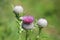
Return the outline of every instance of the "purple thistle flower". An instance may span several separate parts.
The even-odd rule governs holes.
[[[34,21],[34,17],[32,16],[24,16],[21,18],[19,18],[23,20],[23,23],[28,24],[32,23]]]
[[[34,26],[34,22],[33,24],[34,18],[33,16],[22,16],[24,17],[19,17],[21,18],[19,19],[23,21],[22,26],[23,29],[32,29]]]

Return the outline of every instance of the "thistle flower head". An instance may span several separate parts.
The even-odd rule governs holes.
[[[41,19],[38,20],[37,24],[41,26],[42,27],[46,27],[48,23],[46,19],[41,18]]]
[[[24,23],[29,24],[33,22],[34,20],[35,19],[31,16],[24,16],[19,18],[22,20],[23,20]]]
[[[14,12],[18,14],[23,12],[23,7],[21,6],[15,6],[13,10]]]

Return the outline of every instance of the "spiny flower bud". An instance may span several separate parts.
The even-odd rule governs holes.
[[[23,7],[21,6],[15,6],[13,10],[14,12],[18,14],[23,12]]]
[[[46,19],[42,18],[38,20],[37,24],[41,26],[42,27],[46,27],[48,23]]]
[[[26,30],[29,30],[34,28],[34,24],[32,23],[28,24],[22,23],[22,28]]]

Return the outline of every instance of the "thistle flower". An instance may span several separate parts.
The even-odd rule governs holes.
[[[32,23],[34,20],[35,19],[31,16],[24,16],[19,18],[21,19],[19,20],[23,20],[23,23],[28,24]]]
[[[15,6],[13,10],[16,14],[22,13],[23,11],[23,7],[21,6]]]
[[[37,24],[42,27],[46,27],[48,23],[46,19],[41,18],[41,19],[38,20]]]
[[[34,20],[35,19],[31,16],[24,16],[19,18],[23,21],[22,26],[24,29],[32,29],[34,26],[33,22]]]

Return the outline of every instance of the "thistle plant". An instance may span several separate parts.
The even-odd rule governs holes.
[[[23,13],[23,7],[21,6],[15,6],[13,10],[13,11],[15,14],[18,21],[17,22],[18,24],[21,23],[22,20],[22,28],[26,30],[26,40],[27,40],[28,36],[28,30],[32,29],[34,27],[33,20],[34,22],[34,18],[31,16],[22,16],[21,18],[21,14],[19,17],[19,14]],[[19,32],[21,30],[18,30],[18,34]],[[20,27],[17,28],[20,29],[21,25]]]
[[[39,31],[37,37],[37,39],[35,40],[40,40],[40,34],[43,28],[44,28],[45,26],[46,28],[48,23],[46,19],[42,18],[40,19],[39,19],[37,23],[38,25]]]
[[[20,26],[21,20],[18,18],[21,17],[21,13],[22,14],[24,9],[22,8],[24,7],[18,5],[14,7],[13,10],[14,13],[16,17],[17,21],[16,21],[18,24],[18,33],[20,33],[20,29],[21,27]]]
[[[22,28],[26,30],[26,40],[28,40],[29,34],[28,35],[28,30],[29,30],[33,29],[34,25],[33,23],[34,19],[32,16],[24,16],[19,19],[22,19],[23,23],[22,24]]]
[[[34,22],[35,24],[34,19],[34,17],[29,15],[27,16],[22,16],[20,15],[19,17],[19,14],[23,13],[23,7],[21,6],[15,6],[13,10],[15,14],[18,21],[17,22],[19,25],[18,30],[19,28],[18,32],[19,34],[20,28],[20,27],[24,29],[26,32],[26,38],[25,36],[26,40],[28,40],[29,35],[28,30],[30,30],[34,28]],[[47,25],[48,24],[46,19],[42,18],[38,20],[36,26],[38,24],[39,31],[37,37],[39,37],[35,39],[37,40],[40,40],[40,34],[42,30],[42,28],[46,27]],[[19,24],[20,22],[21,24],[21,25]],[[31,40],[30,38],[29,40]],[[22,22],[23,23],[21,23],[21,22]]]

